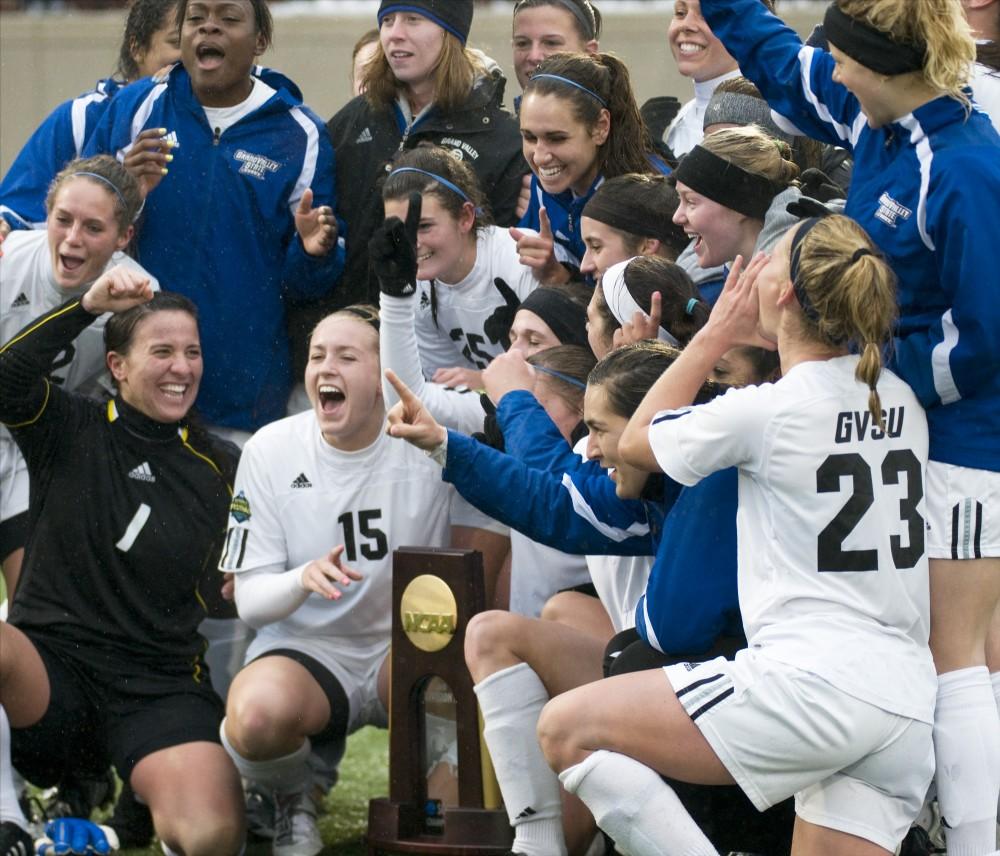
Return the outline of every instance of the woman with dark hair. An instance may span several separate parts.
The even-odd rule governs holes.
[[[350,224],[346,266],[341,282],[327,304],[341,306],[360,301],[378,302],[378,284],[369,275],[368,241],[384,218],[378,184],[393,168],[389,162],[397,152],[429,141],[470,164],[485,192],[496,223],[512,224],[524,168],[515,121],[502,107],[505,79],[495,62],[465,46],[475,11],[473,0],[417,0],[413,2],[381,1],[378,11],[379,45],[373,59],[364,67],[363,94],[349,102],[326,124],[337,158],[338,213]]]
[[[544,283],[569,281],[570,267],[579,268],[586,249],[580,230],[582,209],[604,180],[628,173],[654,174],[668,169],[653,153],[652,144],[638,109],[626,65],[614,55],[558,53],[541,62],[525,87],[519,114],[524,157],[532,173],[529,205],[518,226],[534,230],[531,234],[512,229],[523,263],[535,269],[537,278]]]
[[[599,50],[602,22],[602,16],[598,8],[588,0],[519,0],[514,5],[512,42],[514,70],[523,91],[532,74],[544,59],[557,52],[595,53]]]
[[[81,156],[84,144],[105,110],[111,97],[122,87],[143,77],[150,76],[180,59],[179,38],[175,17],[179,0],[136,0],[130,4],[120,48],[116,75],[98,82],[93,90],[61,104],[42,123],[23,146],[0,183],[0,234],[12,228],[19,229],[38,227],[46,218],[44,203],[49,183],[70,160]]]
[[[0,623],[0,701],[12,726],[12,764],[40,787],[58,784],[67,773],[95,777],[112,765],[151,811],[157,835],[168,849],[186,854],[238,854],[243,846],[244,828],[239,776],[217,740],[223,705],[212,689],[197,628],[205,613],[199,590],[206,570],[214,567],[223,538],[236,460],[231,450],[188,422],[203,371],[195,307],[181,295],[151,292],[148,277],[122,266],[102,274],[84,294],[36,319],[0,348],[0,416],[24,453],[32,483],[29,538],[22,576],[7,622]],[[54,359],[105,311],[114,313],[105,328],[107,364],[120,393],[103,405],[65,391],[47,378]]]

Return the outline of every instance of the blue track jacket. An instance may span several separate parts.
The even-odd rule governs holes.
[[[197,405],[206,422],[249,431],[285,415],[287,398],[293,382],[288,338],[285,328],[284,297],[306,300],[324,295],[344,267],[343,239],[325,258],[308,256],[295,230],[293,212],[307,186],[314,190],[313,206],[334,205],[334,154],[322,121],[301,103],[296,87],[273,70],[262,78],[277,91],[266,103],[215,138],[183,66],[176,65],[162,84],[145,78],[121,90],[111,102],[85,148],[84,154],[112,153],[122,159],[140,131],[161,127],[179,143],[168,173],[149,196],[140,223],[137,256],[167,290],[182,292],[198,304],[205,370]]]

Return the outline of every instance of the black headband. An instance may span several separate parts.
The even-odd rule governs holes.
[[[896,43],[891,36],[854,17],[848,15],[839,8],[835,2],[826,9],[823,27],[828,42],[865,67],[879,74],[894,75],[921,70],[924,65],[926,46]]]
[[[774,198],[783,188],[763,176],[751,173],[715,154],[700,145],[696,146],[681,159],[674,173],[677,181],[686,185],[696,192],[726,207],[753,218],[763,220]]]
[[[518,309],[525,309],[534,313],[548,325],[561,344],[589,347],[586,332],[586,309],[563,293],[553,288],[542,287],[533,291],[520,305]]]
[[[650,194],[632,194],[631,198],[623,198],[626,194],[602,193],[600,187],[583,208],[582,216],[596,220],[620,231],[643,238],[652,237],[671,247],[679,242],[683,245],[687,242],[682,233],[672,222],[673,210],[670,210],[676,201],[676,197],[672,200],[663,196],[655,201],[663,201],[663,207],[643,203]]]
[[[587,0],[582,0],[581,5],[570,0],[554,0],[546,5],[559,5],[568,10],[581,25],[588,41],[597,39],[596,20],[592,6]],[[525,0],[515,4],[514,17],[518,14]]]
[[[817,216],[802,221],[792,239],[790,247],[790,262],[789,271],[795,295],[805,315],[815,323],[819,321],[819,314],[805,290],[799,278],[799,267],[802,249],[801,244],[808,233],[820,222],[826,218],[822,216]]]

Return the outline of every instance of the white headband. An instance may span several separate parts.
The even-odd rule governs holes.
[[[639,306],[630,292],[625,281],[625,271],[628,266],[637,256],[611,266],[602,276],[601,283],[605,301],[612,314],[620,324],[631,323],[635,312],[639,312],[648,316],[647,312]],[[680,347],[678,340],[660,324],[657,339],[675,347]]]

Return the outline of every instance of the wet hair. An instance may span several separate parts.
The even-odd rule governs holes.
[[[678,349],[657,341],[643,341],[614,350],[598,362],[588,378],[588,387],[604,386],[607,400],[612,413],[629,419],[638,408],[646,394],[656,381],[681,353]],[[704,403],[724,391],[728,387],[706,380],[697,393],[694,403]]]
[[[115,219],[120,235],[124,233],[137,217],[143,205],[143,198],[137,181],[114,157],[107,155],[99,155],[91,157],[73,160],[56,175],[49,186],[45,201],[46,213],[51,212],[59,192],[68,181],[75,179],[86,180],[103,189],[113,202]]]
[[[582,42],[596,41],[600,39],[602,24],[602,16],[598,8],[588,0],[518,0],[514,7],[513,17],[516,21],[517,17],[523,10],[548,6],[565,10],[571,15],[575,31]]]
[[[836,0],[836,6],[844,13],[888,35],[893,42],[922,49],[924,53],[923,67],[919,72],[928,86],[966,104],[970,101],[962,89],[967,85],[976,55],[976,46],[959,0],[922,0],[912,3],[905,3],[898,0]]]
[[[382,186],[382,200],[407,199],[412,192],[419,192],[424,196],[433,195],[448,213],[456,220],[460,217],[466,201],[471,202],[475,211],[475,228],[479,230],[492,222],[488,200],[475,173],[469,165],[453,156],[446,148],[423,142],[414,148],[402,151],[391,163],[393,170],[405,167],[422,170],[442,178],[459,188],[467,199],[463,199],[458,193],[429,176],[413,172],[389,173]]]
[[[699,144],[704,149],[752,174],[766,178],[780,190],[794,184],[799,174],[799,168],[793,161],[789,144],[771,137],[755,125],[721,130],[706,136]]]
[[[353,304],[330,313],[319,320],[313,327],[309,334],[308,340],[311,344],[312,336],[320,325],[329,318],[340,317],[361,322],[372,329],[376,335],[376,343],[380,334],[380,316],[378,307],[372,304]]]
[[[148,51],[153,37],[163,26],[166,18],[170,17],[170,23],[177,25],[176,8],[182,0],[132,0],[125,23],[116,72],[121,79],[128,82],[138,79],[140,75],[139,67],[134,57],[134,53]]]
[[[598,173],[607,179],[627,173],[655,173],[649,158],[653,145],[636,103],[627,67],[620,59],[609,53],[588,54],[560,52],[546,58],[525,85],[524,94],[554,95],[571,103],[575,119],[591,130],[599,120],[603,108],[610,113],[610,127],[608,136],[597,152]],[[568,79],[570,83],[546,75]]]
[[[463,45],[455,35],[442,28],[443,42],[434,70],[434,103],[441,112],[448,113],[460,108],[468,98],[476,78],[487,73],[479,54]],[[372,106],[378,109],[388,110],[394,105],[400,92],[405,87],[397,79],[389,64],[380,39],[374,58],[365,66],[363,81],[364,96]]]
[[[897,313],[896,276],[862,227],[846,216],[834,215],[820,219],[804,236],[796,249],[798,262],[793,281],[797,292],[801,289],[811,309],[804,306],[801,318],[803,332],[810,338],[830,346],[855,348],[861,354],[855,377],[870,388],[869,408],[878,423],[882,425],[881,406],[876,386],[883,364],[883,350],[890,346]],[[793,229],[806,228],[801,224]]]
[[[653,292],[660,292],[662,301],[661,327],[677,339],[681,346],[686,345],[708,320],[710,309],[701,296],[689,275],[675,263],[657,256],[638,256],[625,267],[624,280],[630,294],[643,311],[649,313]],[[607,332],[619,329],[622,325],[608,307],[602,287],[598,286],[595,295],[595,308],[603,319]]]
[[[648,238],[657,238],[661,244],[661,255],[674,259],[687,247],[689,239],[681,227],[673,223],[672,219],[680,201],[676,189],[666,176],[655,174],[626,173],[604,181],[585,205],[582,215],[601,222],[619,234],[630,254],[638,254],[641,244]]]
[[[253,11],[257,35],[261,37],[264,50],[268,49],[273,44],[273,19],[266,0],[247,0]],[[176,20],[178,29],[182,28],[186,15],[186,11],[190,2],[195,0],[179,0],[177,9]]]
[[[596,364],[596,359],[590,349],[577,345],[561,345],[537,352],[527,358],[527,362],[539,369],[539,378],[572,409],[582,412],[584,394],[588,376]]]
[[[187,314],[198,324],[198,313],[196,305],[186,296],[174,292],[156,291],[150,300],[122,312],[112,314],[107,320],[104,331],[104,344],[106,353],[114,352],[123,356],[128,354],[133,344],[136,332],[141,322],[154,313],[168,311],[179,311]]]

